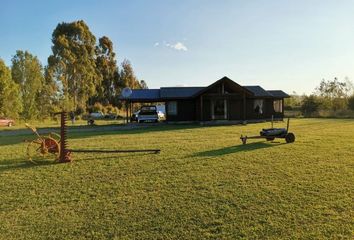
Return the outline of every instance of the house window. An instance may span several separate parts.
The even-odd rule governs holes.
[[[273,107],[275,112],[277,113],[281,113],[282,111],[282,100],[274,100],[273,103]]]
[[[177,115],[177,102],[175,101],[172,101],[168,102],[168,110],[167,108],[168,112],[167,110],[168,115]]]
[[[264,100],[262,99],[255,99],[254,102],[254,112],[258,114],[263,114],[263,104]]]

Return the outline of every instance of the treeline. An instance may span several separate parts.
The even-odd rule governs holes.
[[[347,78],[343,81],[339,81],[336,77],[332,80],[327,80],[323,79],[313,93],[309,95],[304,95],[300,96],[295,93],[290,96],[292,97],[285,100],[285,110],[301,113],[302,116],[309,117],[354,117],[354,86],[352,82]]]
[[[61,110],[74,111],[79,115],[97,106],[101,106],[112,111],[122,107],[117,98],[124,87],[137,88],[148,88],[144,80],[139,81],[135,75],[131,63],[126,59],[118,66],[112,41],[106,35],[97,40],[85,22],[81,20],[69,23],[64,22],[57,25],[52,34],[52,53],[48,58],[47,66],[43,66],[36,56],[27,51],[17,50],[11,61],[11,66],[7,67],[2,59],[0,59],[0,115],[13,118],[32,119],[42,119],[51,117],[53,113]]]

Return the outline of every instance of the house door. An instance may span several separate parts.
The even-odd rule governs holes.
[[[213,100],[211,105],[212,119],[213,120],[226,120],[227,118],[227,100],[225,99],[215,99],[217,100]]]

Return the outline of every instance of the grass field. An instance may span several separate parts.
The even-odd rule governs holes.
[[[291,131],[295,132],[297,138],[294,144],[284,144],[283,140],[274,143],[258,141],[251,141],[245,146],[240,145],[240,134],[257,134],[261,128],[268,127],[269,123],[251,124],[244,126],[217,126],[211,127],[191,126],[165,126],[142,129],[103,132],[97,131],[70,134],[70,147],[75,148],[161,148],[161,154],[75,154],[73,164],[55,164],[48,160],[43,160],[34,165],[25,159],[25,145],[22,141],[33,136],[0,136],[0,239],[242,239],[354,239],[354,120],[302,119],[291,122]]]

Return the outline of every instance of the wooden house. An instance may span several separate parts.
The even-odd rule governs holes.
[[[265,90],[259,86],[242,86],[226,77],[221,78],[221,79],[206,87],[162,87],[159,89],[133,89],[129,98],[119,98],[125,100],[129,103],[149,103],[164,102],[166,107],[166,120],[171,122],[188,121],[206,121],[227,120],[231,121],[268,120],[272,118],[279,120],[283,119],[284,113],[284,99],[290,96],[281,90]]]

